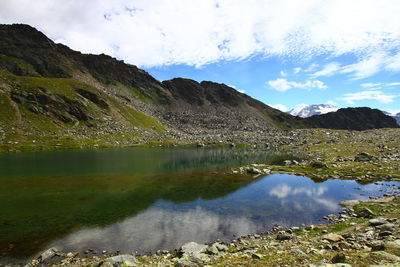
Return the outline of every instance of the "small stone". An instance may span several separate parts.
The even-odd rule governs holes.
[[[290,253],[298,256],[304,257],[308,257],[306,253],[305,253],[299,249],[292,249],[288,252]]]
[[[292,235],[284,233],[279,233],[276,238],[276,240],[280,240],[281,241],[286,240],[290,240],[294,237]]]
[[[346,255],[343,253],[337,253],[331,260],[332,263],[345,263],[346,259]]]
[[[355,156],[354,161],[361,162],[367,162],[373,160],[374,157],[373,156],[368,154],[369,153],[362,152],[360,153],[359,153]]]
[[[386,248],[395,249],[400,249],[400,239],[397,239],[397,240],[385,242],[384,245]]]
[[[373,219],[369,220],[369,224],[372,226],[376,226],[381,225],[386,223],[388,221],[384,218],[375,218],[377,219]]]
[[[333,233],[329,233],[331,234],[328,234],[324,236],[323,235],[323,239],[327,240],[331,242],[337,242],[343,240],[344,240],[343,236]]]
[[[108,258],[102,262],[100,266],[108,266],[103,264],[110,264],[113,266],[119,266],[123,265],[127,267],[130,266],[135,266],[137,265],[137,261],[136,258],[131,255],[127,254],[122,255],[115,256]]]
[[[357,213],[357,217],[360,217],[369,218],[375,215],[369,208],[363,208]]]
[[[347,201],[343,201],[339,203],[341,205],[347,207],[352,207],[356,205],[360,204],[360,201],[356,200],[345,200]]]
[[[260,170],[254,167],[249,168],[247,169],[247,173],[252,174],[260,174],[264,173]]]
[[[254,259],[262,259],[263,257],[261,254],[257,253],[251,253],[251,257]]]
[[[59,252],[57,248],[53,247],[53,248],[48,249],[42,253],[41,253],[39,257],[37,258],[40,263],[41,261],[41,263],[46,261],[52,258],[57,255],[58,251]]]
[[[375,251],[377,252],[372,252],[372,256],[373,255],[388,261],[398,263],[400,262],[400,257],[397,256],[386,252],[384,251]]]

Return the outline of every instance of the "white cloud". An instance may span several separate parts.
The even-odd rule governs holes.
[[[382,83],[364,83],[359,85],[362,87],[365,88],[373,88],[380,87],[384,84]]]
[[[312,72],[316,70],[319,66],[319,64],[315,63],[313,63],[307,67],[308,68],[303,71],[307,72]]]
[[[400,71],[400,56],[388,54],[384,52],[377,53],[373,53],[361,58],[358,62],[342,66],[339,62],[331,62],[323,66],[320,70],[315,72],[310,75],[311,77],[316,78],[322,76],[330,76],[338,74],[347,74],[351,76],[351,78],[355,80],[362,79],[369,77],[383,70],[394,71]]]
[[[344,94],[343,99],[345,101],[350,104],[355,104],[355,101],[366,100],[376,100],[382,103],[391,103],[398,96],[394,95],[390,95],[386,94],[381,91],[373,90],[365,90],[367,91],[362,91],[354,93],[350,93]]]
[[[334,101],[330,100],[326,102],[326,104],[334,106],[335,106],[338,104]]]
[[[269,86],[270,86],[276,90],[282,92],[286,91],[292,88],[292,85],[287,80],[282,78],[279,78],[275,80],[268,81]]]
[[[284,71],[280,71],[280,75],[283,77],[287,77],[288,74]]]
[[[298,88],[310,90],[313,89],[324,89],[328,88],[322,81],[318,80],[307,80],[306,82],[302,83],[297,82],[293,81],[288,81],[287,79],[281,78],[277,78],[279,79],[269,81],[267,82],[269,86],[278,91],[283,92],[293,88]]]
[[[293,69],[293,73],[296,74],[300,73],[302,69],[301,67],[297,67]]]
[[[275,105],[267,104],[270,106],[283,112],[289,111],[288,110],[288,109],[285,105],[281,104],[277,104]]]
[[[317,78],[315,77],[326,76],[330,76],[336,74],[341,68],[340,64],[336,62],[332,62],[327,64],[322,68],[322,69],[312,74],[311,76]]]
[[[363,83],[359,85],[364,88],[368,88],[370,90],[376,90],[380,89],[385,88],[391,89],[395,87],[400,86],[400,82],[395,82],[387,83],[378,82],[374,83]]]
[[[258,54],[264,56],[294,56],[304,60],[320,55],[338,56],[351,53],[361,60],[360,64],[347,68],[348,73],[353,73],[355,78],[363,77],[376,71],[377,62],[363,62],[378,53],[387,55],[385,69],[389,71],[400,71],[400,54],[390,56],[392,51],[396,51],[400,46],[400,21],[398,17],[400,6],[397,0],[355,0],[351,1],[341,0],[334,1],[312,0],[297,1],[291,0],[274,1],[256,0],[243,1],[237,0],[172,0],[168,1],[160,0],[149,1],[145,0],[120,0],[110,1],[106,0],[88,1],[69,0],[62,3],[57,0],[36,1],[22,0],[1,0],[0,23],[28,23],[43,31],[52,38],[83,52],[99,53],[103,52],[140,66],[153,66],[179,64],[198,66],[222,60],[242,60]]]
[[[396,55],[387,59],[385,69],[393,72],[397,72],[400,71],[400,53],[397,53]]]
[[[387,56],[383,54],[377,53],[371,56],[360,61],[356,63],[347,65],[342,67],[341,72],[344,73],[350,73],[353,78],[356,79],[361,79],[369,77],[375,74],[380,71],[381,67],[385,64],[385,59]]]

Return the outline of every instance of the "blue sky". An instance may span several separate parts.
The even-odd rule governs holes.
[[[198,67],[183,65],[179,65],[143,68],[160,81],[179,77],[185,77],[198,81],[209,80],[230,85],[239,91],[247,94],[265,103],[285,111],[303,104],[330,104],[340,107],[349,107],[366,106],[394,112],[400,112],[400,76],[398,72],[392,71],[378,70],[370,76],[360,70],[351,72],[344,67],[358,62],[352,55],[346,55],[334,59],[319,57],[309,61],[287,59],[276,57],[267,58],[257,57],[242,61],[223,61]]]
[[[367,106],[393,112],[400,112],[400,5],[398,0],[278,0],[112,0],[94,0],[90,1],[66,0],[61,5],[59,0],[36,1],[32,0],[2,0],[0,6],[0,23],[26,23],[35,27],[56,42],[63,43],[78,51],[97,54],[104,53],[138,66],[144,69],[160,80],[182,77],[194,79],[198,81],[207,80],[224,83],[268,104],[285,111],[302,104],[332,103],[339,107],[356,106]]]

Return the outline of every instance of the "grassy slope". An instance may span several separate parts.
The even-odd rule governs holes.
[[[141,132],[128,131],[135,127],[141,130],[161,134],[165,128],[155,119],[142,113],[106,94],[94,87],[79,81],[67,78],[46,78],[40,77],[18,76],[4,72],[0,72],[0,128],[5,133],[0,132],[0,150],[21,150],[44,149],[58,147],[77,147],[89,145],[107,146],[112,141],[130,139],[132,143],[142,140]],[[89,120],[91,127],[80,121],[69,123],[64,123],[49,115],[36,114],[28,110],[27,104],[15,104],[10,98],[10,90],[29,93],[40,93],[40,88],[44,88],[52,95],[59,95],[82,102],[86,107],[93,120]],[[92,102],[82,97],[74,90],[78,88],[94,93],[109,104],[109,110],[102,109]],[[118,134],[112,133],[101,133],[104,128],[104,117],[115,124],[121,126],[125,131],[119,131]],[[74,132],[83,132],[88,133],[86,137],[78,137]],[[93,135],[96,135],[96,139],[92,139]]]

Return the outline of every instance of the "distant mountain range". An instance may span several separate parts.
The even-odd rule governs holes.
[[[304,105],[300,107],[295,108],[289,111],[288,113],[294,116],[297,116],[303,118],[311,117],[311,116],[324,114],[337,111],[339,108],[332,105],[326,104],[317,104],[313,105]]]
[[[304,105],[293,109],[288,112],[289,114],[303,118],[308,118],[312,116],[326,114],[331,112],[335,112],[339,110],[339,108],[333,105],[327,104],[314,104],[312,105]],[[399,126],[400,124],[400,112],[396,114],[392,114],[388,112],[384,111],[382,111],[385,115],[393,117],[396,121]]]
[[[265,142],[273,138],[279,138],[279,130],[302,128],[367,129],[389,127],[398,127],[395,121],[381,112],[370,109],[356,109],[334,112],[326,118],[326,111],[336,111],[329,105],[315,107],[312,111],[300,113],[302,117],[312,116],[310,114],[323,114],[307,118],[296,117],[273,108],[224,84],[208,81],[198,82],[190,79],[178,78],[160,82],[142,69],[106,55],[83,54],[64,45],[55,43],[43,34],[31,26],[22,24],[0,25],[0,144],[52,142],[56,145],[63,144],[81,146],[83,140],[111,144],[122,143],[126,144],[178,140],[188,142],[200,141],[253,142]]]

